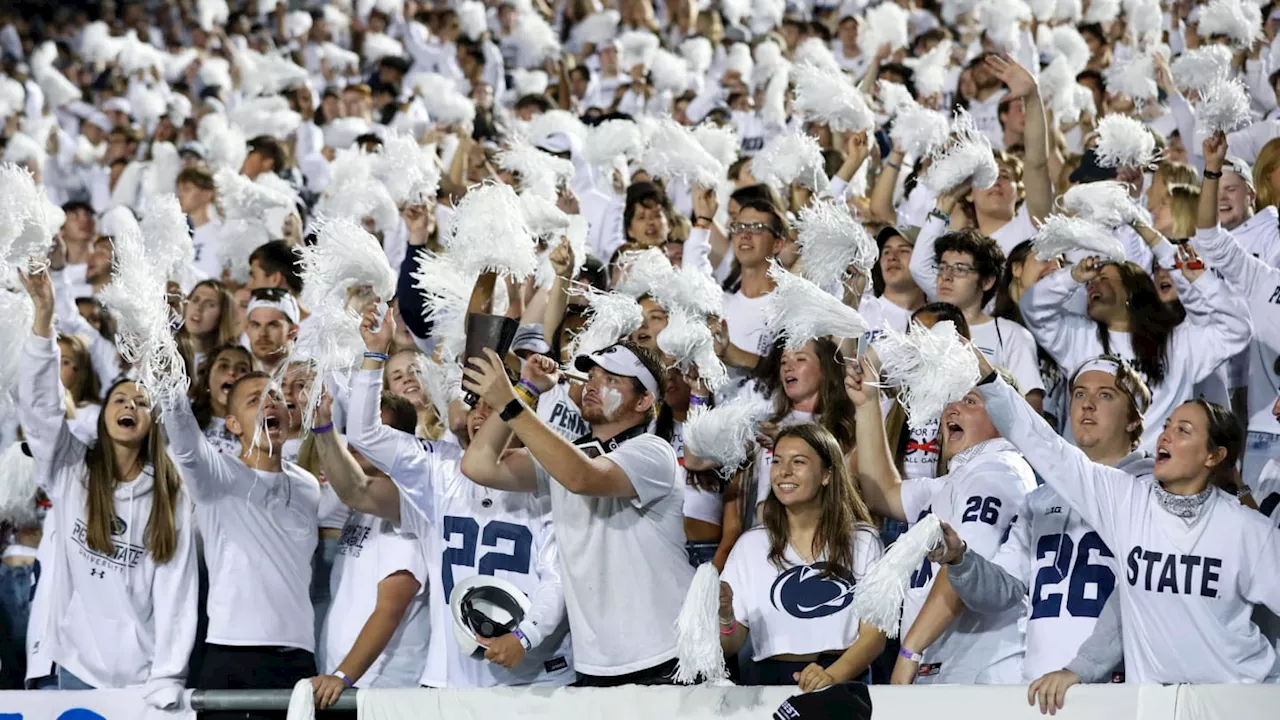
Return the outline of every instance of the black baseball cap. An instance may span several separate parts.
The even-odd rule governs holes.
[[[1086,150],[1081,160],[1079,167],[1072,171],[1068,178],[1071,183],[1083,184],[1116,179],[1118,173],[1116,168],[1104,167],[1099,164],[1097,154],[1093,148]]]

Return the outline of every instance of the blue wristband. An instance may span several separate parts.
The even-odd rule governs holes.
[[[532,644],[523,632],[518,628],[513,629],[511,634],[516,637],[520,641],[526,652],[532,651]]]
[[[334,426],[332,422],[331,422],[322,426],[312,428],[312,434],[324,434],[330,432]]]
[[[364,353],[363,357],[369,359],[373,359],[386,363],[389,358],[389,354],[369,351]]]

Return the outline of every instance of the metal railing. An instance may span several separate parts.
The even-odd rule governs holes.
[[[292,691],[287,689],[276,689],[272,690],[195,690],[190,697],[191,708],[197,712],[208,711],[243,712],[266,711],[283,711],[288,709]],[[349,689],[327,710],[354,713],[357,709],[357,689]]]

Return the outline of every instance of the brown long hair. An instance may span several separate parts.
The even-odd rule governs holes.
[[[1244,433],[1240,424],[1230,409],[1203,399],[1195,399],[1187,402],[1200,406],[1206,415],[1206,447],[1211,453],[1219,448],[1225,449],[1225,455],[1222,461],[1212,468],[1209,475],[1209,484],[1234,495],[1236,490],[1235,470],[1243,449],[1244,441]]]
[[[219,313],[219,324],[213,332],[213,342],[209,343],[210,347],[215,347],[238,342],[239,336],[236,326],[236,312],[234,296],[224,283],[216,279],[206,279],[196,284],[186,298],[188,302],[196,290],[202,287],[207,287],[215,291],[218,297]],[[181,332],[184,336],[189,334],[189,329],[184,325]]]
[[[837,344],[826,338],[813,339],[815,353],[818,359],[821,378],[819,389],[819,398],[815,415],[816,421],[833,433],[844,451],[852,449],[856,441],[855,409],[843,388],[844,360]],[[781,339],[776,341],[771,351],[758,366],[756,372],[757,387],[761,389],[766,397],[774,396],[774,411],[769,421],[776,423],[788,414],[792,409],[790,401],[782,390],[780,378],[782,359],[786,345]]]
[[[87,402],[98,402],[100,389],[98,377],[92,366],[91,357],[86,343],[78,335],[60,334],[57,339],[60,352],[60,356],[70,356],[75,370],[73,386],[65,388],[71,395],[74,402],[78,405]]]
[[[248,359],[250,367],[254,367],[254,360],[250,352],[245,348],[237,343],[229,343],[217,347],[207,353],[196,375],[196,379],[190,386],[188,393],[191,400],[193,413],[201,429],[206,429],[213,418],[213,405],[212,396],[209,386],[209,378],[212,368],[223,353],[230,352],[240,353]]]
[[[871,523],[871,515],[865,503],[855,487],[842,450],[834,435],[821,425],[810,423],[785,428],[778,436],[777,443],[787,437],[795,437],[807,443],[821,458],[824,473],[830,473],[830,482],[820,488],[818,498],[821,508],[821,514],[813,543],[822,550],[814,556],[824,556],[827,564],[822,574],[851,578],[854,559],[854,534],[858,523]],[[764,501],[763,522],[770,541],[769,562],[782,571],[786,568],[785,554],[789,536],[789,523],[785,506],[771,492]]]
[[[181,479],[166,451],[167,442],[162,427],[153,413],[151,427],[139,458],[142,463],[150,463],[153,468],[153,501],[143,541],[156,563],[167,563],[176,552],[177,540],[176,506],[180,495]],[[102,554],[113,555],[116,549],[111,537],[115,518],[114,492],[121,479],[116,475],[115,446],[107,434],[107,414],[105,410],[99,416],[97,425],[98,439],[86,452],[85,459],[87,469],[86,538],[90,548]],[[106,394],[108,399],[117,388],[134,381],[122,380],[112,385]]]

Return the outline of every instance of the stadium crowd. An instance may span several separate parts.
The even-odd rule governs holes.
[[[677,666],[678,616],[700,565],[719,571],[719,644],[733,681],[814,691],[842,683],[1028,684],[1028,702],[1051,712],[1075,683],[1255,683],[1280,681],[1280,214],[1280,5],[1250,0],[453,0],[145,0],[12,4],[0,10],[0,689],[142,688],[155,708],[178,708],[184,689],[289,688],[310,677],[319,709],[350,688],[612,685],[692,682]],[[855,593],[903,534],[932,515],[942,539],[907,569],[905,594]]]

